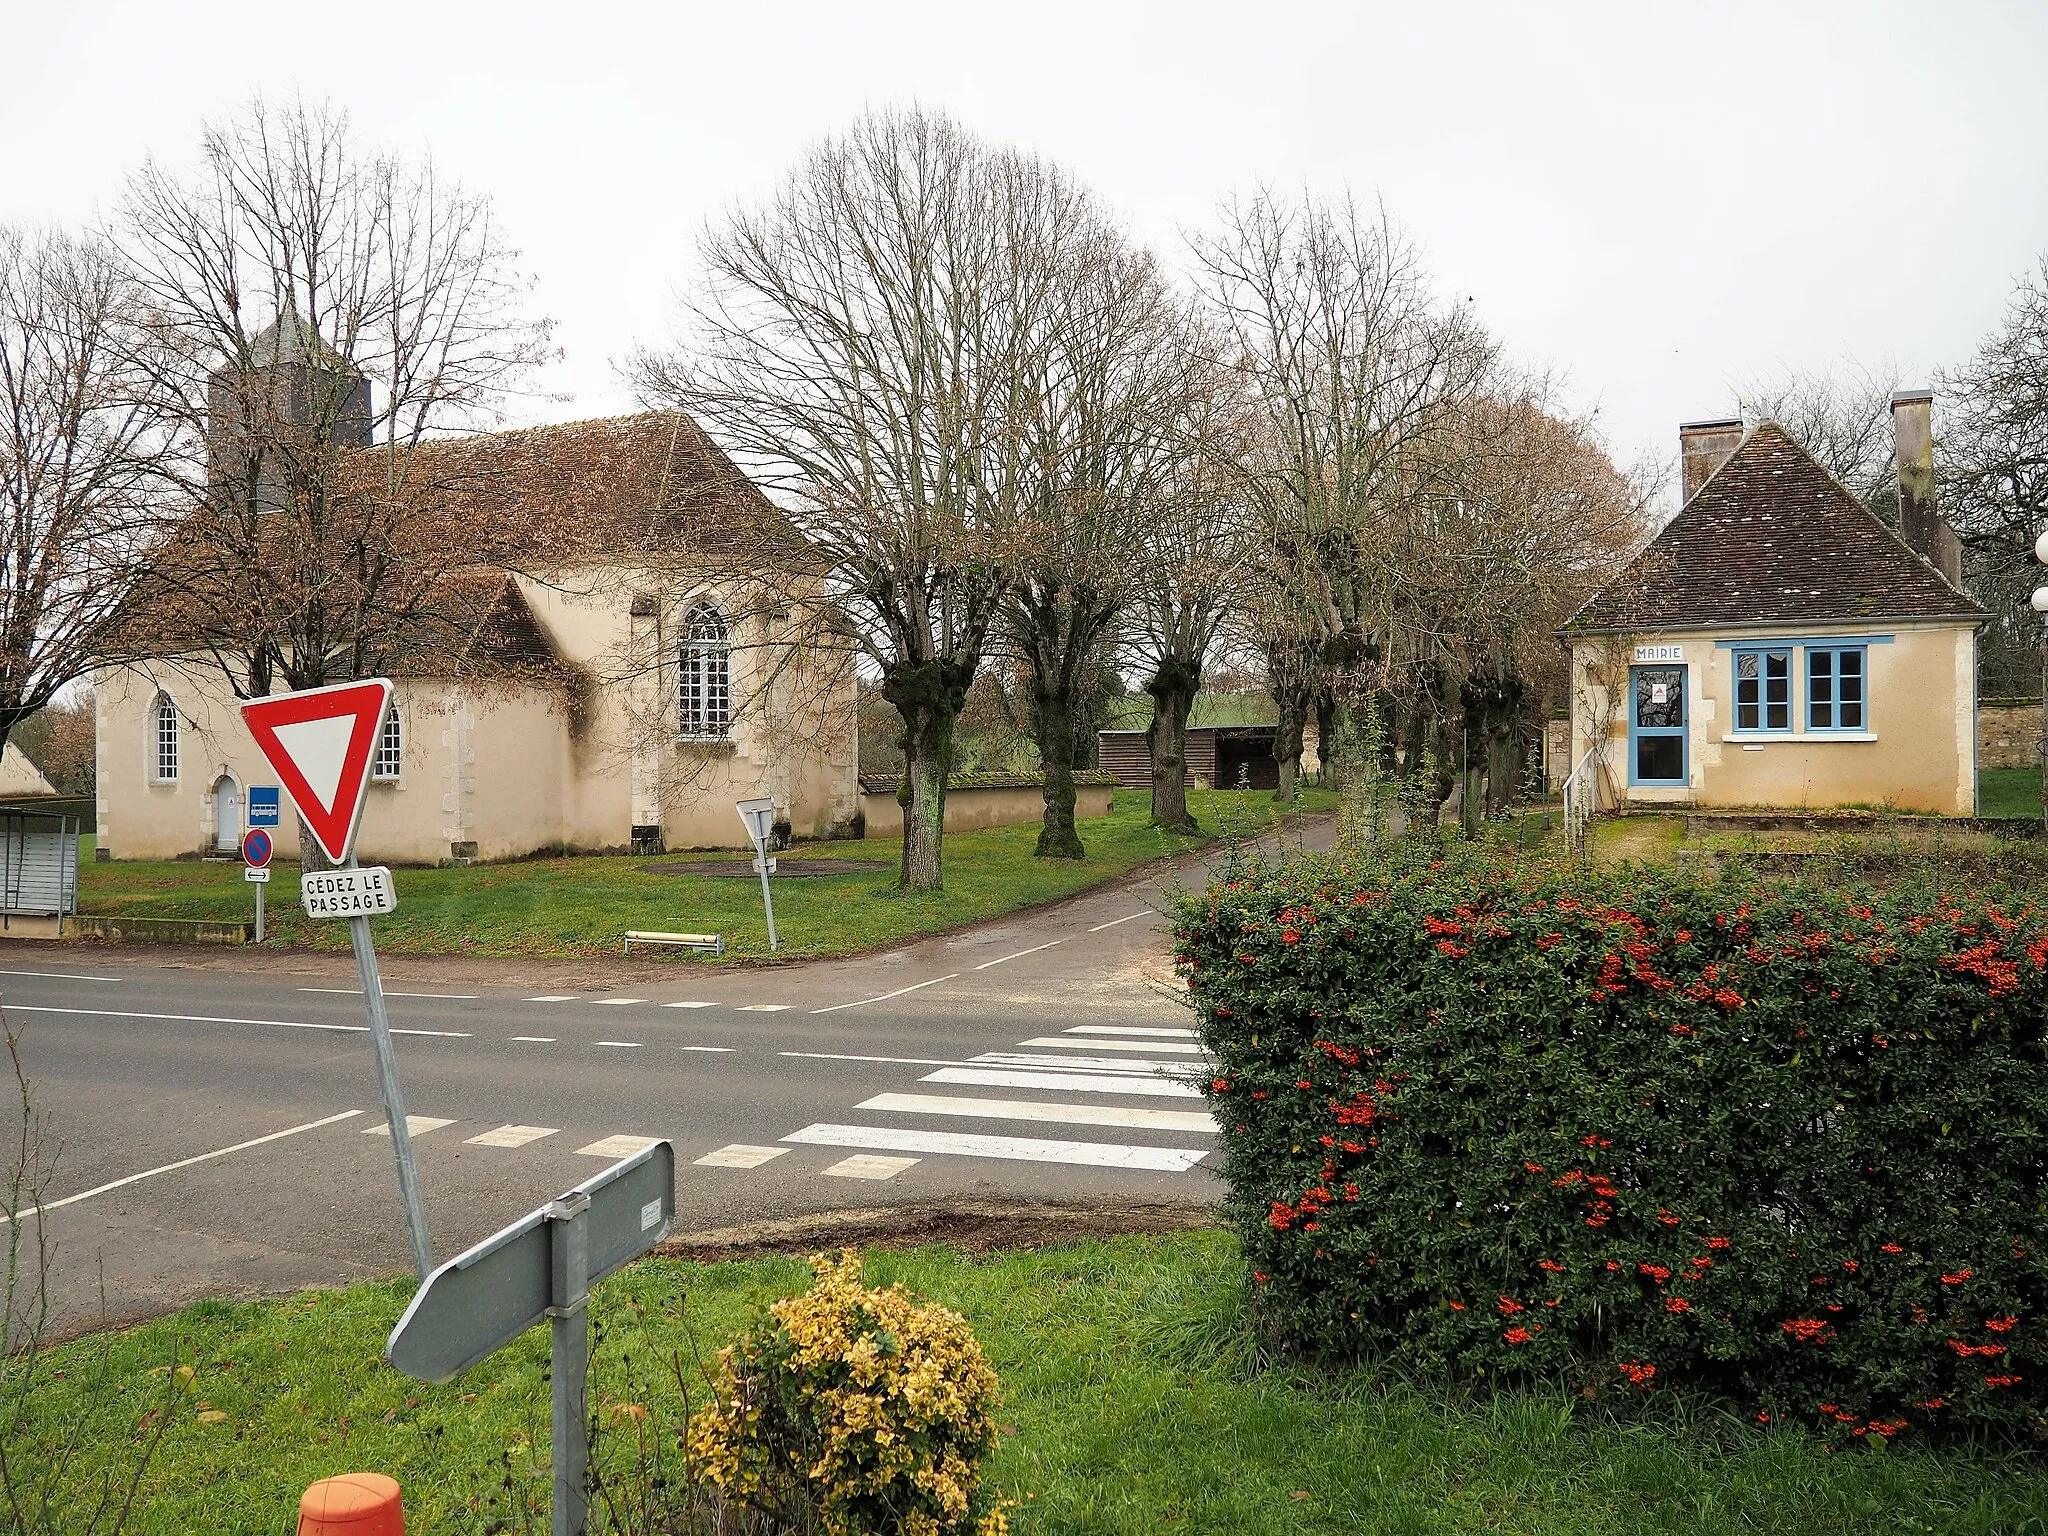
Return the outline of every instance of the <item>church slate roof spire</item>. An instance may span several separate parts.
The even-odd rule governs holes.
[[[1773,421],[1757,425],[1655,539],[1565,625],[1564,635],[1721,628],[1747,625],[1907,619],[1982,620],[1987,612],[1914,551]]]

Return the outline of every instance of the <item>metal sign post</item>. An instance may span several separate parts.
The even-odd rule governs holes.
[[[754,850],[753,868],[760,875],[771,952],[779,948],[768,877],[775,871],[776,861],[768,852],[768,842],[772,836],[774,809],[773,798],[757,798],[738,802],[736,808],[746,828]]]
[[[260,827],[252,827],[243,837],[241,849],[245,862],[245,879],[255,885],[254,942],[261,945],[265,939],[265,889],[270,876],[268,866],[272,858],[273,848],[271,836]]]
[[[433,1267],[431,1246],[368,917],[395,910],[396,898],[388,868],[358,868],[353,845],[368,787],[371,756],[391,706],[392,684],[379,678],[249,700],[240,707],[243,720],[298,812],[302,829],[337,868],[301,872],[301,903],[309,917],[348,919],[415,1270],[424,1283]]]
[[[385,1355],[393,1366],[420,1379],[440,1383],[479,1362],[546,1318],[551,1336],[553,1536],[584,1536],[587,1527],[589,1288],[665,1238],[673,1221],[675,1156],[671,1142],[660,1140],[595,1176],[436,1269],[428,1276],[390,1336]]]

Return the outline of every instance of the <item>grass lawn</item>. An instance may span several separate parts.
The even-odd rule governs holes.
[[[377,945],[388,954],[581,955],[616,953],[626,929],[722,932],[729,957],[764,957],[769,953],[758,880],[658,873],[660,866],[736,856],[726,853],[647,858],[579,857],[396,872],[399,910],[376,921]],[[893,889],[900,843],[883,839],[802,845],[789,856],[828,861],[888,861],[890,870],[776,880],[774,892],[782,958],[846,954],[965,925],[1086,890],[1153,859],[1184,852],[1205,842],[1147,826],[1148,798],[1142,791],[1119,790],[1112,815],[1080,822],[1087,860],[1035,859],[1037,823],[948,835],[944,852],[945,891],[932,895],[905,895]],[[247,921],[254,902],[237,861],[91,862],[89,850],[80,863],[80,907],[87,914]],[[296,904],[296,867],[279,865],[268,902],[269,943],[279,947],[346,949],[346,925],[306,920]],[[1251,837],[1279,824],[1270,792],[1200,791],[1189,793],[1190,808],[1205,830]],[[1333,808],[1334,793],[1311,789],[1302,795],[1305,809]]]
[[[2038,1457],[1973,1448],[1876,1447],[1832,1455],[1796,1428],[1765,1432],[1714,1409],[1672,1401],[1652,1420],[1622,1424],[1579,1411],[1558,1391],[1456,1400],[1371,1376],[1252,1366],[1242,1345],[1243,1266],[1228,1234],[1199,1232],[974,1258],[938,1247],[870,1258],[871,1282],[901,1281],[969,1318],[1003,1380],[1005,1433],[991,1475],[1022,1506],[1014,1520],[1019,1533],[1473,1533],[1953,1532],[2023,1536],[2048,1530],[2048,1470]],[[321,1475],[380,1469],[400,1479],[414,1536],[481,1531],[509,1512],[508,1482],[533,1497],[546,1462],[545,1329],[442,1387],[413,1382],[381,1363],[382,1344],[411,1287],[385,1283],[255,1304],[206,1303],[113,1338],[108,1380],[94,1366],[94,1339],[62,1348],[38,1407],[44,1428],[78,1415],[96,1457],[130,1447],[135,1419],[164,1398],[167,1365],[189,1363],[195,1376],[164,1414],[169,1426],[147,1478],[138,1533],[290,1532],[299,1491]],[[660,1360],[695,1349],[705,1359],[760,1306],[805,1284],[808,1271],[792,1260],[705,1265],[652,1260],[621,1273],[597,1292],[600,1343],[592,1403],[602,1424],[632,1426],[616,1405],[646,1405],[646,1430],[671,1444],[678,1395]]]
[[[1979,814],[1988,817],[2038,817],[2041,813],[2042,772],[2036,768],[1984,769],[1979,774]]]

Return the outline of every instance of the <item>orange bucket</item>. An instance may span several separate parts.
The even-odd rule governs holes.
[[[374,1473],[354,1473],[320,1480],[307,1489],[301,1500],[298,1536],[403,1536],[404,1528],[399,1483],[386,1475]]]

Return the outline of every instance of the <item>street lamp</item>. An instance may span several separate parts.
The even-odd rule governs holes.
[[[2040,739],[2043,761],[2043,827],[2048,830],[2048,630],[2044,630],[2042,645],[2043,726]],[[2038,614],[2048,617],[2048,585],[2035,588],[2030,599],[2030,607]],[[2048,567],[2048,528],[2044,530],[2035,540],[2034,551],[2037,562]]]

